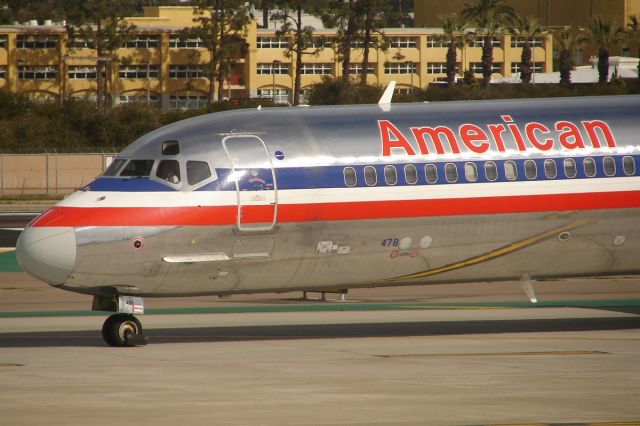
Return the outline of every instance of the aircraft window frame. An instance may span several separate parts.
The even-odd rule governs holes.
[[[365,184],[370,187],[376,186],[377,184],[377,171],[375,167],[371,166],[365,166],[364,170]],[[373,181],[370,180],[370,178],[373,178]]]
[[[354,167],[345,167],[343,170],[343,176],[344,182],[347,187],[353,187],[357,186],[357,173]],[[349,172],[349,177],[348,175]]]
[[[120,171],[119,176],[122,177],[134,178],[145,177],[150,177],[153,168],[155,164],[155,160],[151,159],[130,159],[124,167]],[[130,170],[129,167],[130,165],[134,165],[134,167],[145,167],[137,171],[136,169]]]
[[[635,158],[632,156],[624,156],[622,160],[623,164],[623,170],[626,176],[634,176],[636,173],[636,169]],[[629,169],[628,164],[630,164],[630,168]]]
[[[113,177],[117,176],[123,167],[127,162],[127,159],[121,159],[115,158],[111,163],[105,170],[102,176]]]
[[[556,163],[555,159],[545,159],[544,162],[544,167],[545,177],[548,179],[556,179],[558,175],[557,163]]]
[[[566,177],[572,179],[576,177],[577,175],[577,165],[574,159],[572,158],[565,158],[563,161],[563,165],[564,173]],[[573,168],[573,170],[571,173],[571,168]]]
[[[416,184],[418,181],[418,172],[416,167],[412,164],[408,164],[404,166],[404,174],[405,180],[407,184],[412,185]]]
[[[515,162],[511,160],[507,160],[504,164],[505,177],[510,181],[514,181],[518,179],[518,173],[517,166]]]
[[[396,167],[392,165],[385,165],[384,170],[385,183],[388,185],[396,185],[398,181],[398,176]]]
[[[611,177],[616,175],[616,167],[615,160],[613,157],[607,156],[603,158],[603,166],[604,172],[607,177]]]
[[[427,183],[430,184],[436,184],[438,181],[438,172],[437,168],[435,164],[427,164],[424,166],[425,178]]]
[[[180,154],[180,150],[179,141],[175,140],[167,140],[162,143],[162,147],[161,149],[162,155],[178,155]]]
[[[477,181],[478,179],[478,169],[476,164],[472,162],[467,162],[464,166],[465,179],[469,182],[472,183]]]
[[[193,186],[198,184],[209,179],[213,175],[210,167],[208,162],[199,160],[187,160],[185,166],[186,164],[186,168],[187,180],[188,185]],[[202,174],[198,176],[193,176],[200,173],[190,167],[196,164],[204,164],[206,167],[206,172],[205,174]],[[192,180],[192,177],[195,177],[196,180]],[[194,170],[193,175],[190,171]],[[207,177],[204,175],[208,173]]]
[[[596,176],[597,172],[597,168],[595,160],[591,157],[587,157],[583,159],[583,168],[585,176],[591,178]]]
[[[448,183],[454,183],[458,182],[459,176],[457,164],[453,163],[446,163],[445,166],[445,178]]]
[[[493,182],[497,180],[499,176],[498,173],[498,168],[495,162],[491,161],[487,161],[484,165],[485,176],[487,180]],[[489,169],[491,168],[494,170],[490,173]]]
[[[171,159],[164,159],[159,162],[156,171],[155,176],[165,182],[176,185],[181,182],[180,169],[180,164],[177,160]],[[168,165],[167,168],[163,166]]]
[[[525,177],[529,180],[534,180],[536,179],[538,175],[537,166],[536,162],[533,160],[529,159],[524,161]]]

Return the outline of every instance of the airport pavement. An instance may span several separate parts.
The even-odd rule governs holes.
[[[224,300],[211,297],[147,300],[149,315],[141,316],[150,345],[134,348],[110,348],[102,342],[99,330],[105,317],[88,315],[89,298],[48,287],[22,273],[1,273],[0,284],[0,425],[107,425],[127,423],[157,425],[373,425],[586,424],[640,424],[640,282],[589,280],[571,283],[540,283],[538,293],[546,307],[528,307],[518,283],[439,286],[361,290],[350,293],[346,302],[299,301],[299,294],[239,296]]]

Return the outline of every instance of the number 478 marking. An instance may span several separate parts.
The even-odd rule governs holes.
[[[399,239],[395,238],[385,238],[384,240],[383,238],[381,245],[384,247],[397,247],[399,244]]]

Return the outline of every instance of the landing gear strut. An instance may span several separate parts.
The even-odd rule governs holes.
[[[147,344],[147,340],[143,333],[143,330],[140,321],[132,315],[121,313],[112,315],[104,322],[102,329],[102,334],[105,342],[111,346],[123,347],[130,346],[141,346]]]
[[[107,318],[102,327],[102,334],[105,342],[111,346],[121,347],[142,346],[147,344],[147,340],[143,333],[141,322],[132,314],[144,314],[144,306],[143,299],[139,297],[118,295],[110,296],[102,296],[96,295],[93,300],[93,310],[102,311],[118,312]]]

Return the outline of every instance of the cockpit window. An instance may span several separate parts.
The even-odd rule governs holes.
[[[108,167],[103,174],[105,176],[116,176],[122,167],[123,167],[127,160],[123,159],[115,159]]]
[[[176,184],[180,182],[180,174],[179,165],[178,161],[174,160],[162,160],[159,164],[156,172],[156,176],[173,184]]]
[[[211,172],[208,163],[201,161],[187,161],[186,165],[187,171],[187,180],[189,185],[194,185],[207,179],[211,176]]]
[[[178,155],[180,151],[179,146],[179,142],[176,140],[169,140],[162,143],[162,154],[165,155]]]
[[[120,174],[120,176],[127,177],[148,177],[150,174],[155,160],[130,160],[124,168]]]

